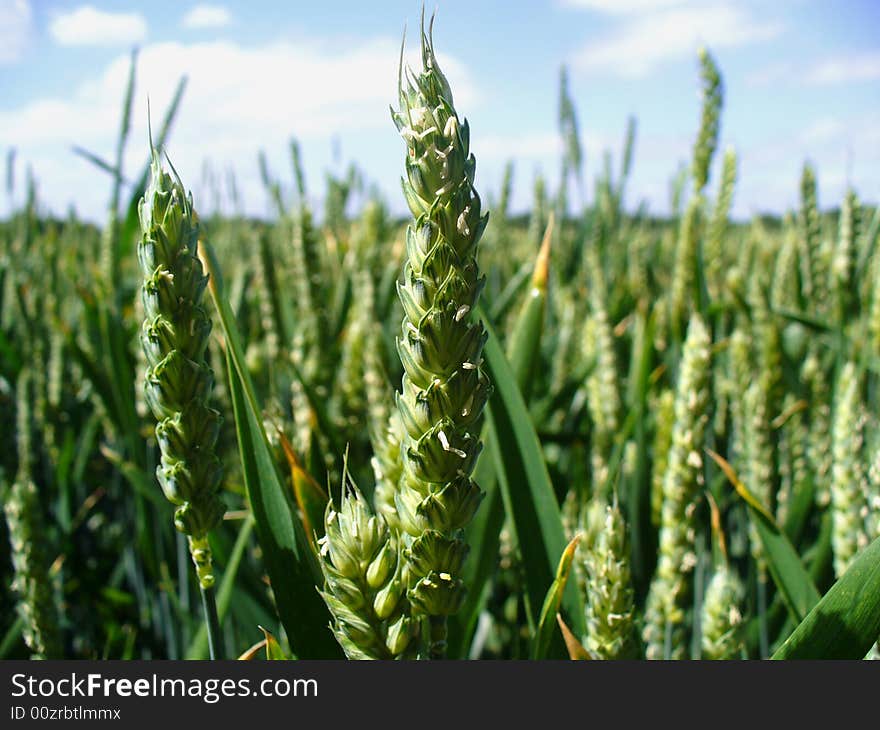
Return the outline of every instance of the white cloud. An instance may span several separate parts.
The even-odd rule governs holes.
[[[56,15],[49,22],[49,32],[58,44],[65,46],[106,46],[129,45],[143,41],[147,33],[147,23],[143,16],[138,13],[118,13],[106,12],[89,5],[84,5],[70,12]]]
[[[782,30],[777,23],[754,20],[742,7],[729,4],[713,4],[671,9],[640,15],[624,21],[616,32],[583,48],[573,59],[574,66],[584,71],[599,71],[632,77],[647,75],[658,63],[689,56],[701,43],[713,48],[735,47],[776,37]]]
[[[750,72],[745,78],[746,85],[751,88],[774,85],[786,79],[790,79],[801,74],[791,62],[786,61],[782,62],[776,62],[756,69]]]
[[[32,12],[28,0],[0,0],[0,65],[10,64],[19,60],[28,43],[32,25]]]
[[[197,5],[190,10],[182,19],[182,25],[186,28],[194,29],[217,28],[228,26],[232,20],[231,13],[224,7],[213,5]]]
[[[124,166],[129,176],[139,169],[146,157],[146,100],[150,99],[155,130],[181,74],[188,73],[188,84],[167,150],[188,186],[197,189],[204,160],[210,160],[214,170],[235,167],[249,212],[266,213],[265,196],[257,176],[256,155],[260,147],[281,158],[272,165],[279,176],[289,170],[287,143],[292,135],[303,140],[307,163],[330,162],[331,140],[338,134],[350,156],[372,173],[383,161],[402,155],[402,147],[389,116],[388,105],[395,102],[399,43],[392,38],[376,38],[358,43],[329,41],[284,41],[250,47],[224,41],[183,44],[174,42],[146,44],[139,54],[129,150]],[[64,96],[43,98],[0,112],[0,138],[17,147],[20,159],[33,165],[44,198],[56,212],[75,202],[80,212],[100,220],[109,188],[92,166],[71,154],[72,143],[109,158],[117,135],[121,105],[128,73],[129,57],[124,53]],[[452,83],[460,111],[467,112],[478,98],[467,71],[455,59],[440,55],[440,62]],[[385,190],[395,191],[399,170],[394,167],[387,180],[380,180]],[[407,57],[415,61],[419,53],[415,47]],[[319,165],[312,173],[313,180],[323,171]]]
[[[500,134],[489,131],[472,139],[472,148],[477,160],[477,188],[490,194],[485,198],[491,202],[501,180],[505,164],[509,161],[514,162],[514,179],[511,209],[517,213],[528,212],[533,204],[533,189],[531,183],[535,174],[541,172],[550,194],[558,188],[560,165],[563,148],[558,131],[549,129],[544,131],[529,131]],[[645,198],[651,199],[654,210],[665,210],[669,175],[678,162],[689,150],[690,141],[682,137],[658,136],[652,135],[643,140],[637,136],[633,173],[626,197],[626,205],[632,210]],[[618,175],[622,155],[623,141],[622,129],[625,120],[620,119],[616,131],[589,129],[580,135],[585,161],[584,191],[580,191],[574,183],[570,188],[571,202],[573,212],[581,202],[580,193],[586,194],[588,202],[593,194],[593,178],[604,168],[606,152],[611,154],[613,175]]]
[[[880,80],[880,52],[868,51],[854,54],[829,57],[812,64],[788,62],[780,62],[756,69],[745,79],[750,86],[766,86],[785,82],[818,86],[827,85],[838,85]]]
[[[805,77],[808,82],[814,84],[836,84],[880,80],[880,52],[868,52],[864,53],[828,59],[818,64],[808,71]]]
[[[810,160],[816,168],[819,187],[819,202],[822,209],[838,205],[848,187],[853,187],[862,198],[874,202],[880,194],[875,171],[880,167],[880,117],[875,113],[849,117],[824,116],[811,120],[798,130],[770,138],[746,151],[741,159],[742,181],[737,187],[738,209],[742,215],[769,210],[796,210],[799,204],[799,183],[802,166],[805,160]]]
[[[561,4],[566,7],[589,10],[609,14],[619,14],[642,13],[684,4],[683,0],[562,0]]]
[[[823,117],[807,125],[796,137],[797,143],[805,147],[831,142],[846,134],[848,128],[841,119],[834,117]]]
[[[558,131],[530,132],[506,134],[493,134],[491,130],[472,141],[472,148],[480,160],[505,161],[510,160],[528,162],[544,162],[556,166],[564,150]],[[581,142],[588,165],[596,169],[600,157],[607,149],[615,150],[620,146],[618,138],[602,134],[591,129],[581,134]]]
[[[508,160],[538,162],[549,159],[558,159],[562,151],[562,146],[558,132],[551,132],[517,133],[504,135],[491,133],[481,135],[479,139],[472,142],[473,151],[479,155],[480,160],[488,160],[504,162]]]

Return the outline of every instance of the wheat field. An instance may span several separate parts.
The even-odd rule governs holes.
[[[625,205],[637,133],[634,118],[623,131],[623,154],[596,171],[584,206],[566,198],[567,184],[584,174],[579,122],[563,75],[559,91],[562,186],[508,168],[499,190],[480,177],[481,129],[470,127],[434,54],[432,30],[422,27],[420,66],[403,69],[399,88],[388,93],[398,134],[406,216],[364,183],[368,170],[327,177],[318,212],[295,139],[288,159],[259,158],[270,219],[257,219],[193,196],[173,166],[171,122],[186,106],[154,111],[150,140],[129,138],[132,90],[123,99],[116,168],[131,145],[143,150],[144,167],[130,191],[116,174],[105,225],[44,215],[35,179],[18,180],[10,153],[6,188],[24,193],[25,203],[0,222],[0,482],[0,578],[14,589],[0,594],[0,658],[705,659],[867,658],[877,655],[880,604],[880,210],[853,190],[819,208],[816,168],[805,162],[801,178],[788,181],[801,203],[783,216],[731,220],[739,173],[738,154],[718,138],[724,107],[723,71],[705,48],[695,60],[692,148],[688,165],[671,173],[671,215],[661,218]],[[534,185],[529,212],[512,213],[513,186]],[[452,26],[440,23],[437,46]]]

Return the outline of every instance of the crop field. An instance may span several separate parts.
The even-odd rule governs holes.
[[[725,99],[723,73],[708,47],[694,59],[691,159],[671,176],[672,214],[661,218],[625,204],[638,134],[635,118],[620,133],[624,144],[584,181],[580,126],[564,73],[558,91],[563,183],[557,190],[537,176],[528,213],[512,213],[512,186],[530,184],[509,165],[499,190],[480,179],[481,137],[490,131],[469,125],[434,51],[455,28],[449,17],[408,35],[421,55],[389,91],[407,217],[366,185],[358,167],[322,181],[320,212],[311,203],[319,183],[305,176],[300,145],[291,139],[289,159],[259,159],[270,218],[258,219],[199,198],[175,171],[172,122],[186,112],[181,90],[168,109],[153,108],[149,141],[130,134],[135,63],[124,100],[115,161],[88,156],[98,182],[113,181],[105,225],[44,214],[35,181],[8,155],[6,191],[24,201],[0,225],[0,582],[0,658],[135,659],[763,659],[880,657],[880,266],[880,210],[855,189],[818,207],[818,169],[808,162],[790,183],[800,204],[784,215],[731,220],[739,172],[737,154],[718,140]],[[117,173],[132,146],[143,151],[143,169]],[[575,179],[589,190],[584,207],[565,197]]]

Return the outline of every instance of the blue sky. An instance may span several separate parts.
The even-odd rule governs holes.
[[[635,114],[639,123],[634,169],[627,202],[631,208],[643,200],[657,213],[668,211],[669,179],[688,154],[699,114],[696,47],[705,42],[724,73],[726,92],[721,137],[740,154],[740,177],[733,210],[739,218],[763,211],[781,212],[796,205],[799,172],[805,158],[817,164],[822,206],[836,205],[848,182],[869,202],[880,199],[880,4],[873,0],[742,2],[719,0],[439,0],[435,42],[454,89],[459,112],[470,119],[478,189],[491,199],[508,158],[515,161],[514,208],[528,208],[534,176],[540,169],[554,188],[558,174],[557,96],[560,65],[567,64],[585,149],[588,180],[597,174],[605,148],[618,155],[627,117]],[[44,207],[61,214],[73,203],[81,215],[101,221],[111,180],[69,151],[75,143],[109,159],[113,154],[130,47],[140,47],[136,100],[126,171],[134,173],[146,158],[146,97],[158,118],[184,72],[190,81],[167,151],[203,209],[211,205],[204,181],[205,159],[218,174],[234,169],[248,213],[265,214],[269,207],[258,176],[257,151],[264,148],[275,173],[289,181],[288,140],[295,135],[302,144],[311,193],[319,206],[325,172],[353,160],[384,193],[395,211],[404,209],[398,187],[403,147],[389,118],[388,105],[395,100],[397,52],[405,23],[409,25],[414,50],[420,3],[416,0],[285,2],[227,0],[210,4],[157,0],[146,3],[104,1],[0,0],[0,151],[16,147],[20,172],[26,163],[34,169]],[[10,203],[1,195],[0,215]]]

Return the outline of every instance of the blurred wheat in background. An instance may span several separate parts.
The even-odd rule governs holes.
[[[880,210],[851,188],[835,206],[819,209],[816,168],[788,182],[801,204],[783,216],[731,221],[741,164],[734,150],[720,145],[725,93],[722,71],[707,48],[698,53],[691,163],[672,175],[672,214],[661,218],[625,205],[638,133],[634,118],[625,127],[621,159],[607,155],[590,190],[576,108],[564,70],[559,84],[560,185],[535,177],[530,211],[513,215],[510,200],[520,180],[511,163],[496,191],[476,172],[484,129],[470,128],[435,55],[431,28],[419,30],[420,63],[411,70],[403,58],[393,122],[401,136],[402,197],[413,216],[399,219],[357,166],[326,178],[322,210],[315,211],[299,143],[290,141],[290,160],[258,158],[270,219],[245,216],[238,205],[215,204],[237,181],[212,179],[199,201],[163,156],[172,122],[182,112],[183,81],[164,115],[155,110],[153,140],[130,139],[136,55],[132,60],[115,161],[79,150],[114,181],[105,225],[44,214],[34,177],[17,180],[15,154],[7,159],[7,193],[25,198],[0,225],[0,489],[4,506],[0,571],[13,590],[0,593],[0,658],[187,658],[226,656],[376,659],[410,658],[732,659],[870,656],[880,633],[880,252]],[[136,177],[121,169],[130,144],[150,159]]]

